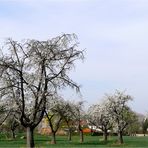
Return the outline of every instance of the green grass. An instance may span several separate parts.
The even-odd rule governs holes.
[[[126,142],[122,145],[117,144],[116,141],[117,137],[109,137],[109,139],[107,143],[106,143],[103,141],[101,136],[85,136],[84,139],[84,143],[79,143],[79,137],[77,136],[73,136],[71,142],[67,141],[67,137],[65,136],[57,136],[57,144],[55,145],[51,145],[50,142],[50,136],[43,136],[35,134],[35,144],[37,148],[58,148],[72,148],[70,147],[77,148],[97,148],[95,147],[104,148],[118,148],[116,147],[125,148],[133,148],[131,147],[141,148],[143,147],[148,148],[148,137],[124,137],[124,142]],[[11,147],[18,148],[22,148],[26,147],[26,139],[20,139],[20,138],[22,135],[17,136],[16,140],[8,139],[3,135],[0,135],[0,147],[4,147],[7,148]]]

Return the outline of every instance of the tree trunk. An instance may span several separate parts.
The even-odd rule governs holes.
[[[15,139],[15,130],[11,130],[12,132],[12,139]]]
[[[104,138],[104,141],[107,141],[108,139],[108,135],[107,130],[104,130],[103,134]]]
[[[34,140],[34,134],[33,133],[34,129],[30,127],[27,127],[27,148],[34,148],[35,147]]]
[[[84,139],[84,137],[82,129],[80,131],[80,143],[83,143]]]
[[[120,144],[123,144],[123,138],[122,131],[119,131],[118,134],[118,138],[120,139],[118,139]]]
[[[145,137],[145,132],[143,132],[143,133]]]
[[[51,144],[56,144],[56,135],[55,134],[57,133],[53,132],[52,131],[51,136],[52,140],[51,138]]]
[[[68,141],[71,141],[72,140],[71,136],[72,138],[72,131],[70,127],[68,130]]]

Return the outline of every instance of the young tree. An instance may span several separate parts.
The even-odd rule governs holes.
[[[82,125],[82,122],[84,119],[85,114],[83,109],[84,101],[79,101],[75,103],[73,103],[73,106],[72,106],[70,111],[72,114],[74,118],[77,128],[79,132],[80,138],[80,143],[83,143],[84,141],[84,137]]]
[[[54,96],[54,100],[53,98],[52,101],[50,101],[46,108],[45,112],[49,125],[51,129],[52,138],[51,143],[52,144],[56,144],[56,133],[60,127],[65,113],[66,113],[67,105],[63,99],[57,96]]]
[[[63,120],[66,122],[68,130],[68,140],[71,141],[72,139],[72,132],[74,128],[75,119],[72,112],[73,104],[72,102],[68,101],[65,102],[66,104],[65,112],[63,112]]]
[[[53,121],[54,119],[55,118],[50,115],[52,114],[57,118],[58,116],[60,120],[59,120],[61,124],[66,124],[67,128],[68,138],[69,141],[71,141],[72,133],[73,129],[75,129],[75,125],[76,119],[75,119],[73,114],[72,111],[73,107],[73,103],[71,101],[67,100],[67,101],[62,98],[57,96],[57,98],[55,99],[53,99],[53,103],[50,102],[50,103],[47,108],[46,112],[46,116],[48,114],[47,118],[49,122],[51,122],[50,124],[52,124],[52,119]],[[57,129],[58,131],[58,129],[60,125],[60,123],[57,127],[56,125]],[[53,144],[57,142],[52,142]],[[54,139],[56,138],[51,138]],[[51,121],[49,121],[50,119]]]
[[[16,134],[15,133],[17,129],[20,125],[19,123],[15,118],[14,114],[11,113],[13,112],[11,112],[5,121],[2,127],[3,131],[4,129],[6,133],[9,133],[8,136],[11,132],[11,138],[14,139],[16,138]]]
[[[144,135],[144,137],[146,133],[148,128],[148,119],[146,118],[142,121],[141,125],[142,123],[142,131]]]
[[[127,126],[126,131],[127,134],[131,136],[136,136],[136,132],[137,134],[140,130],[140,126],[141,127],[139,120],[138,122],[138,117],[136,113],[135,114],[135,119],[132,119],[135,121],[133,122]]]
[[[74,61],[78,59],[83,59],[83,52],[77,49],[77,42],[75,39],[75,35],[71,34],[64,34],[57,37],[46,41],[28,40],[22,43],[19,43],[10,39],[7,42],[7,47],[1,50],[0,61],[0,83],[2,84],[0,90],[1,92],[5,92],[2,98],[9,99],[14,99],[16,107],[20,115],[19,119],[21,124],[26,128],[27,134],[27,147],[34,147],[34,140],[33,133],[35,128],[40,122],[43,118],[46,106],[47,98],[48,96],[52,96],[57,89],[58,88],[62,88],[68,86],[75,88],[79,91],[79,86],[69,78],[68,73],[74,66]],[[3,50],[7,50],[6,54],[3,53]]]
[[[132,97],[128,95],[124,94],[124,92],[116,91],[115,94],[111,95],[107,95],[106,97],[107,97],[108,104],[109,108],[108,106],[108,111],[109,111],[117,127],[118,135],[119,139],[119,143],[122,144],[123,142],[123,132],[127,126],[133,122],[135,118],[135,113],[132,111],[131,110],[129,106],[127,105],[128,101],[132,100]]]
[[[7,101],[3,100],[1,100],[0,103],[0,116],[1,114],[0,122],[0,126],[2,126],[6,121],[10,115],[12,110],[11,109],[9,106]],[[0,96],[2,99],[3,94],[1,92]]]
[[[109,131],[112,127],[112,124],[111,115],[108,111],[108,108],[107,103],[106,105],[104,101],[103,103],[97,104],[90,106],[89,110],[88,111],[88,120],[91,125],[95,126],[100,129],[102,130],[104,137],[104,141],[107,141],[108,135],[108,129]]]

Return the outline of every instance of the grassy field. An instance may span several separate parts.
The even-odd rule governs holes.
[[[94,136],[85,136],[84,139],[85,140],[83,144],[79,143],[79,138],[78,136],[74,136],[72,137],[73,139],[71,142],[67,141],[66,137],[64,136],[58,136],[57,139],[57,144],[55,145],[51,145],[50,142],[50,136],[44,136],[36,135],[35,138],[35,143],[37,148],[55,148],[53,147],[60,148],[68,148],[72,147],[77,148],[93,148],[97,147],[108,148],[106,147],[110,148],[119,147],[123,148],[136,147],[142,148],[143,147],[148,148],[148,137],[124,137],[124,139],[125,143],[122,145],[118,145],[116,142],[117,137],[110,137],[108,142],[106,143],[105,144],[102,140],[102,137]],[[11,147],[20,148],[24,148],[26,145],[26,139],[20,139],[20,136],[17,137],[16,140],[7,139],[3,136],[1,136],[0,139],[0,147],[7,147],[7,148]]]

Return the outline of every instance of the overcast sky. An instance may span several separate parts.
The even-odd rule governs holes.
[[[81,89],[83,97],[89,104],[97,102],[105,93],[113,93],[115,89],[124,90],[129,94],[133,96],[134,100],[131,104],[132,108],[138,112],[145,113],[148,111],[148,0],[0,0],[0,41],[2,45],[6,38],[10,37],[16,40],[31,38],[42,40],[45,40],[63,33],[76,33],[80,43],[80,49],[86,49],[85,54],[86,58],[84,62],[77,63],[75,70],[71,72],[71,77],[83,87]],[[66,96],[73,99],[73,94],[68,90]]]

